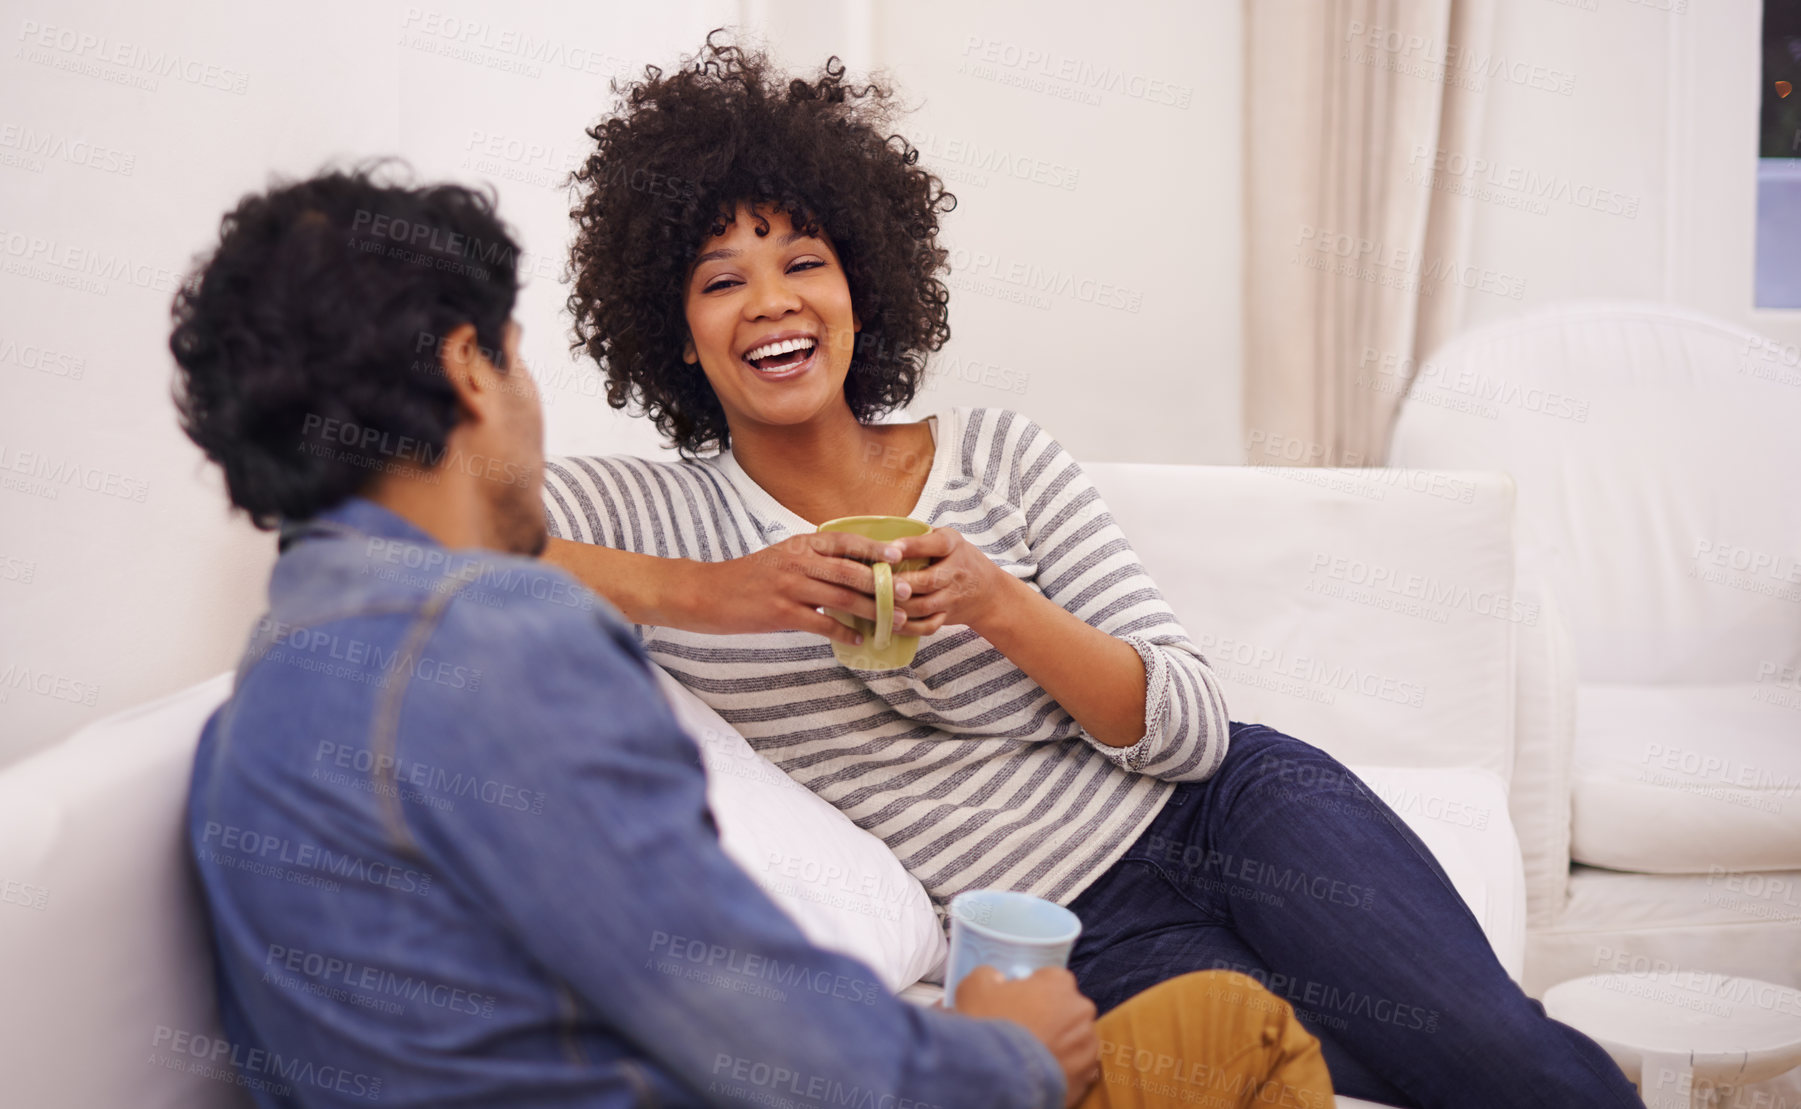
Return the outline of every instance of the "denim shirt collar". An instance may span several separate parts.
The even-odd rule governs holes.
[[[401,540],[415,545],[436,547],[443,545],[431,535],[395,512],[363,497],[353,496],[307,520],[284,520],[279,528],[278,551],[285,552],[292,543],[312,533],[346,529],[376,538]]]

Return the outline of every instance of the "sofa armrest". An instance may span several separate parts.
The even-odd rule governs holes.
[[[1325,470],[1107,463],[1084,466],[1121,528],[1188,633],[1218,673],[1232,719],[1265,723],[1324,749],[1346,763],[1389,766],[1482,767],[1509,781],[1514,767],[1515,660],[1517,633],[1538,618],[1515,593],[1514,485],[1505,473],[1386,470]]]
[[[1566,620],[1548,588],[1529,571],[1522,571],[1519,595],[1535,604],[1540,617],[1535,626],[1523,628],[1518,643],[1516,745],[1509,808],[1521,845],[1525,872],[1528,926],[1535,929],[1551,925],[1566,903],[1570,869],[1571,807],[1577,678],[1574,645]]]

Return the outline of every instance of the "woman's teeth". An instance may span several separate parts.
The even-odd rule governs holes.
[[[802,337],[764,344],[745,353],[745,359],[759,369],[774,371],[793,367],[805,360],[816,346],[815,339]]]

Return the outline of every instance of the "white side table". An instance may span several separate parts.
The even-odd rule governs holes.
[[[1560,983],[1547,991],[1542,1000],[1550,1016],[1583,1032],[1600,1044],[1639,1087],[1641,1097],[1650,1109],[1689,1109],[1691,1104],[1708,1106],[1733,1087],[1770,1079],[1801,1064],[1801,991],[1752,979],[1686,972],[1596,975]]]

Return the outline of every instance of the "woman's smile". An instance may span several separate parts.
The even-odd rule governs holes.
[[[819,348],[818,338],[808,332],[788,330],[760,339],[742,356],[742,360],[758,377],[766,380],[783,381],[798,377],[814,366]]]

